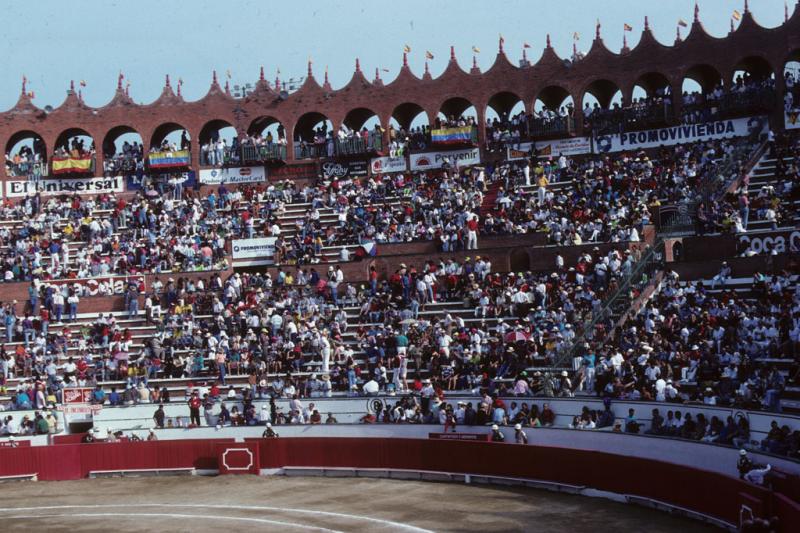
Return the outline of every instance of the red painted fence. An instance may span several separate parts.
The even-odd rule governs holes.
[[[778,514],[786,531],[800,522],[800,505],[790,498],[721,474],[668,463],[591,451],[466,441],[377,438],[280,438],[276,439],[249,439],[243,446],[254,452],[254,464],[261,468],[300,467],[341,467],[421,470],[525,478],[584,486],[617,493],[646,497],[697,511],[733,523],[738,523],[740,506],[744,502],[765,514]],[[0,476],[38,473],[40,480],[61,480],[85,478],[90,471],[171,468],[218,469],[218,454],[234,439],[215,439],[89,444],[73,444],[20,448],[0,448]]]

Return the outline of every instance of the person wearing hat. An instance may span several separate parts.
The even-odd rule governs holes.
[[[202,400],[200,399],[198,391],[194,390],[191,395],[187,403],[189,407],[190,411],[190,426],[198,427],[201,425],[200,418],[200,408],[202,405]]]
[[[278,438],[279,434],[273,430],[272,426],[273,425],[269,422],[266,423],[266,428],[262,435],[262,438]]]
[[[100,431],[96,426],[93,430],[89,431],[85,434],[81,440],[82,443],[95,443]]]
[[[524,445],[528,443],[528,439],[526,434],[522,428],[521,424],[517,423],[515,426],[515,442],[518,444],[522,444]]]
[[[491,427],[491,431],[490,438],[491,442],[504,442],[505,438],[503,434],[500,430],[498,424],[493,424]]]

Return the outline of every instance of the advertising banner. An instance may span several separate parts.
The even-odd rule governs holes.
[[[93,177],[81,179],[44,179],[37,181],[7,181],[5,187],[5,196],[10,197],[23,197],[38,192],[43,196],[55,196],[65,194],[99,194],[115,192],[122,192],[124,188],[124,180],[120,177]]]
[[[278,181],[286,179],[314,179],[318,177],[318,164],[315,162],[304,162],[306,163],[289,164],[282,166],[270,167],[269,174],[270,181]]]
[[[785,253],[790,251],[794,252],[800,250],[800,231],[779,231],[775,232],[769,232],[745,234],[739,236],[740,249],[744,252],[749,251],[756,254],[770,253],[773,249],[779,254]]]
[[[200,169],[199,173],[199,180],[201,184],[206,185],[250,183],[254,183],[266,181],[266,172],[264,167],[232,167],[230,168]]]
[[[93,389],[88,387],[80,388],[65,387],[63,390],[63,404],[67,405],[80,404],[86,404],[91,402],[92,398]]]
[[[385,174],[399,172],[404,172],[408,170],[408,165],[405,156],[401,156],[399,157],[383,157],[373,158],[370,162],[370,170],[372,174]]]
[[[591,153],[592,146],[591,141],[591,137],[575,137],[555,140],[535,142],[536,155],[541,156],[552,156],[557,157],[561,154],[568,156],[582,155]],[[527,159],[530,155],[534,143],[526,142],[511,146],[507,150],[509,160],[516,160]]]
[[[595,152],[600,153],[617,152],[627,150],[635,150],[702,141],[739,137],[762,133],[769,122],[766,116],[758,116],[677,126],[652,130],[619,133],[608,135],[599,135],[594,138]]]
[[[322,168],[323,176],[328,179],[335,178],[343,178],[351,176],[362,176],[367,174],[368,166],[366,161],[361,161],[339,162],[330,161],[322,163]]]
[[[274,245],[277,239],[274,237],[260,237],[262,238],[242,239],[236,239],[232,240],[232,257],[234,260],[239,259],[265,259],[272,258],[274,254]]]
[[[479,148],[472,148],[468,149],[442,152],[429,152],[410,155],[410,167],[412,171],[435,169],[441,169],[444,163],[448,163],[452,166],[456,166],[461,167],[465,166],[476,165],[480,163],[480,152]]]
[[[82,287],[84,295],[93,296],[97,296],[120,295],[124,293],[129,284],[135,284],[140,287],[145,287],[145,275],[133,275],[131,276],[108,276],[91,278],[65,279],[48,280],[47,284],[60,286],[67,285],[71,287],[77,285]]]

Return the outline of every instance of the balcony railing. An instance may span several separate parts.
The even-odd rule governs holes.
[[[339,156],[350,155],[371,154],[382,151],[383,147],[383,141],[382,134],[378,132],[370,132],[367,138],[359,136],[343,139],[337,139],[335,145],[335,155]]]
[[[21,163],[7,163],[6,166],[8,176],[13,177],[21,177],[29,179],[37,179],[49,176],[49,165],[45,162],[23,162]]]
[[[256,146],[250,145],[241,146],[241,160],[243,163],[277,161],[285,161],[287,152],[286,145],[274,143]]]
[[[328,157],[328,142],[322,143],[305,143],[297,140],[294,146],[295,159],[307,159]],[[331,145],[330,150],[332,156],[334,153],[334,147]],[[328,141],[332,143],[332,139]]]
[[[535,138],[567,136],[572,134],[575,130],[574,118],[568,116],[560,116],[552,118],[530,118],[528,121],[528,136]]]

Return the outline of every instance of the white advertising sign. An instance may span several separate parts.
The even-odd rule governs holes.
[[[236,239],[232,241],[232,257],[235,261],[237,259],[272,258],[274,254],[274,245],[277,239],[274,237],[261,237],[263,238],[241,239]]]
[[[739,239],[740,245],[747,245],[747,250],[755,254],[761,254],[770,252],[773,250],[779,254],[800,249],[800,231],[785,232],[773,232],[745,235],[740,235]]]
[[[480,152],[479,148],[472,148],[468,149],[442,152],[429,152],[410,155],[410,167],[412,171],[435,169],[441,169],[443,164],[448,161],[451,166],[456,166],[461,167],[465,166],[476,165],[480,163]]]
[[[575,137],[548,141],[535,142],[536,151],[539,156],[552,156],[557,157],[561,154],[568,156],[582,155],[591,153],[591,137]],[[507,158],[510,160],[520,160],[528,158],[534,143],[530,142],[524,142],[516,145],[512,144],[507,150]]]
[[[399,157],[383,157],[373,158],[370,162],[370,169],[372,174],[381,174],[399,172],[403,172],[409,169],[404,155]]]
[[[206,185],[250,183],[261,182],[266,181],[266,172],[264,167],[230,167],[232,168],[202,169],[199,172],[199,182]]]
[[[627,150],[635,150],[702,141],[745,136],[755,133],[762,133],[767,125],[768,119],[764,116],[714,121],[651,130],[602,135],[595,137],[595,152],[600,153],[617,152]]]
[[[38,192],[45,196],[55,196],[65,194],[98,194],[116,192],[123,192],[124,181],[122,177],[97,177],[73,179],[41,179],[37,181],[6,181],[5,191],[6,197],[23,197]]]

